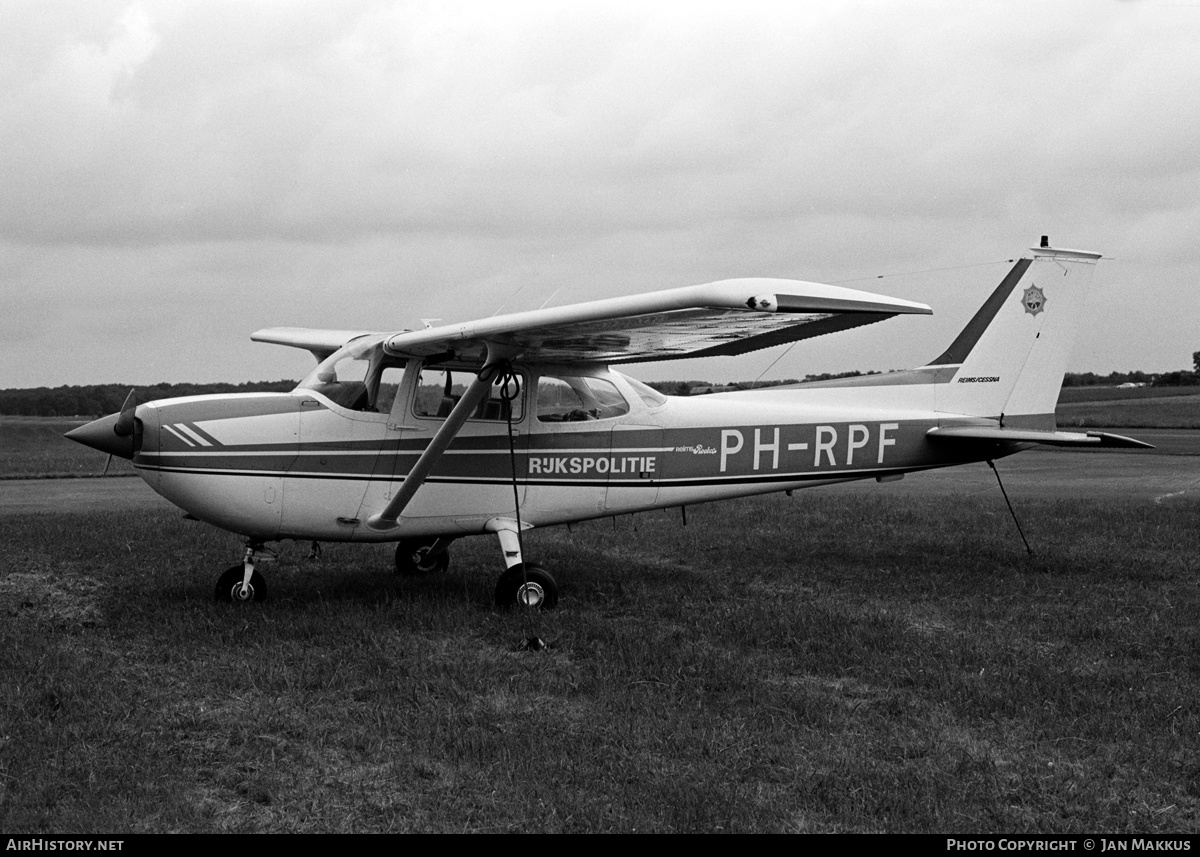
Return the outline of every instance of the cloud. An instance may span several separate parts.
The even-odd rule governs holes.
[[[257,378],[262,349],[245,344],[250,323],[414,324],[421,315],[462,319],[521,292],[515,310],[557,295],[558,302],[749,274],[836,280],[1005,258],[1041,235],[1146,262],[1135,273],[1153,281],[1165,316],[1197,320],[1188,289],[1195,276],[1197,90],[1200,84],[1193,10],[1144,4],[766,3],[364,3],[101,2],[25,5],[0,40],[0,278],[35,324],[8,322],[8,329],[35,343],[34,330],[66,324],[100,351],[136,319],[144,349],[189,343],[160,369],[185,377],[221,371]],[[945,298],[933,335],[942,335],[974,306],[975,292],[928,279],[880,282],[912,299]],[[1153,320],[1117,338],[1120,366],[1173,367],[1192,345],[1153,341]],[[98,370],[95,362],[22,367],[22,382],[66,381]],[[834,359],[857,369],[865,358],[823,341],[808,365]],[[926,356],[882,326],[867,332],[908,360]],[[205,317],[207,304],[229,312],[206,338],[178,319]]]

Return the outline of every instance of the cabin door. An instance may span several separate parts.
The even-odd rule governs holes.
[[[612,513],[629,512],[653,506],[657,498],[662,454],[663,430],[655,426],[620,424],[612,429],[608,471],[608,482],[605,501],[606,511]]]
[[[475,410],[402,513],[401,519],[445,518],[467,531],[473,531],[490,517],[515,515],[509,435],[509,411],[520,479],[527,439],[523,421],[523,394],[509,405],[498,381]],[[376,480],[385,486],[384,504],[397,489],[475,377],[477,369],[444,363],[413,364],[412,380],[396,398],[388,425],[389,435],[376,468]],[[525,485],[518,482],[518,496],[523,498]]]

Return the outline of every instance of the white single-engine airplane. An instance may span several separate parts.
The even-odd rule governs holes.
[[[926,305],[828,285],[781,279],[738,279],[398,333],[282,328],[259,330],[251,339],[307,349],[319,360],[316,369],[290,393],[191,396],[136,404],[132,393],[122,411],[75,429],[68,438],[130,460],[151,488],[198,519],[246,537],[243,561],[220,575],[216,597],[226,601],[262,600],[267,592],[255,560],[271,555],[264,544],[282,539],[397,543],[397,571],[445,570],[454,538],[489,533],[497,535],[506,567],[496,587],[496,603],[551,608],[559,597],[554,578],[522,555],[521,530],[608,516],[867,478],[885,482],[915,471],[1000,458],[1036,444],[1085,447],[1148,447],[1139,441],[1102,432],[1058,432],[1053,412],[1097,254],[1050,247],[1045,237],[1028,258],[1021,258],[949,347],[921,369],[689,398],[668,397],[610,368],[614,364],[739,354],[864,325],[905,313],[930,314]]]

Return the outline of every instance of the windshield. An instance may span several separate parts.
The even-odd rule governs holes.
[[[390,409],[397,385],[396,373],[387,370],[402,369],[406,361],[385,355],[382,348],[383,335],[361,337],[352,341],[323,361],[295,388],[309,390],[322,394],[341,407],[359,411],[386,412]]]

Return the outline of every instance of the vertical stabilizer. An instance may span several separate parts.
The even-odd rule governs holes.
[[[955,371],[949,383],[936,385],[935,406],[939,412],[1001,419],[1006,427],[1054,429],[1054,410],[1099,253],[1052,248],[1044,237],[1041,247],[1033,248],[1031,258],[1021,258],[949,348],[928,366]]]

